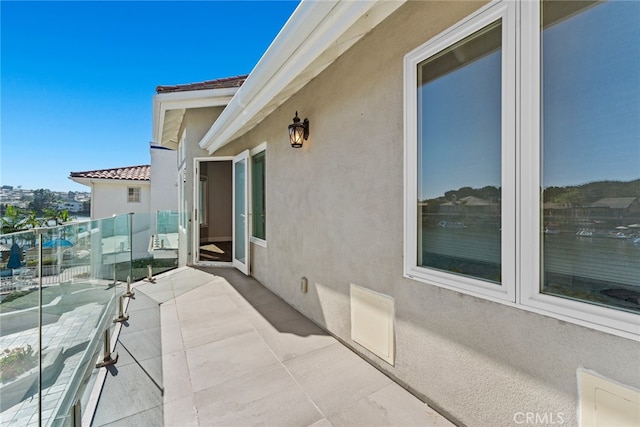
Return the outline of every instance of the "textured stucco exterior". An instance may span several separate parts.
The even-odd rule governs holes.
[[[310,318],[354,348],[375,365],[428,402],[461,423],[473,426],[498,426],[517,425],[514,414],[524,412],[560,414],[564,425],[578,425],[577,369],[584,368],[631,387],[640,388],[640,343],[519,309],[403,278],[403,56],[483,5],[479,2],[408,2],[247,134],[216,152],[214,156],[233,155],[267,141],[267,247],[252,245],[251,274]],[[395,299],[396,366],[388,365],[350,339],[350,283],[388,295]],[[286,129],[296,110],[311,121],[311,137],[300,150],[289,147]],[[309,292],[300,292],[300,278],[309,278]]]

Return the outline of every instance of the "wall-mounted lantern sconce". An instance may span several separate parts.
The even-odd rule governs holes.
[[[307,140],[309,135],[309,121],[306,117],[302,123],[300,123],[297,110],[295,116],[293,119],[293,123],[288,126],[289,133],[291,146],[294,148],[300,148],[303,144],[303,140]]]

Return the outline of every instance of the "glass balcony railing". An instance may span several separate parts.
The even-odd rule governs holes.
[[[81,412],[89,409],[89,397],[98,378],[100,363],[109,359],[117,338],[116,331],[129,281],[135,281],[176,267],[178,262],[177,213],[158,213],[151,216],[127,214],[98,220],[0,235],[0,243],[11,250],[2,252],[0,296],[0,425],[79,425]],[[166,242],[157,247],[151,243],[155,238]]]

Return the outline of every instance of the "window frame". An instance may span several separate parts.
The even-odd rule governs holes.
[[[127,189],[127,203],[141,203],[141,187],[136,187],[128,186]],[[132,199],[132,196],[138,196],[134,198],[136,200]]]
[[[546,316],[640,342],[640,315],[617,309],[541,293],[541,171],[541,78],[541,1],[512,1],[494,0],[406,55],[404,61],[404,260],[404,277]],[[501,293],[451,273],[441,272],[417,266],[417,216],[418,212],[417,195],[417,68],[418,64],[494,21],[497,15],[503,18],[503,159],[502,172],[503,234],[510,226],[512,231],[506,243],[503,235],[503,269],[505,265],[504,254],[510,254],[513,277],[511,282],[503,275],[503,285],[506,291]],[[514,214],[511,220],[505,214],[506,203],[512,204]],[[505,135],[512,135],[508,153],[505,157]],[[512,104],[513,116],[506,118],[504,108]],[[512,35],[505,43],[505,32]],[[508,188],[509,176],[513,185]],[[505,79],[509,81],[505,91]],[[504,164],[510,160],[511,167]]]
[[[405,143],[405,219],[404,276],[413,279],[469,294],[497,301],[506,301],[515,302],[516,294],[515,247],[515,220],[516,216],[515,185],[515,112],[515,47],[516,3],[506,2],[501,4],[491,4],[482,8],[466,19],[456,24],[407,54],[404,61],[404,82],[405,112],[404,117]],[[502,189],[501,218],[502,223],[501,244],[501,260],[502,284],[497,284],[483,280],[419,266],[417,257],[418,245],[418,207],[417,198],[418,176],[418,97],[417,93],[418,67],[424,61],[480,30],[500,20],[502,21],[502,49],[501,118],[501,185]]]
[[[542,293],[541,288],[541,253],[540,228],[542,223],[540,195],[542,157],[542,138],[541,134],[542,114],[541,66],[542,62],[541,33],[541,3],[523,1],[522,6],[522,15],[520,33],[522,47],[521,52],[520,91],[522,98],[519,104],[521,109],[520,122],[521,177],[520,196],[521,201],[520,232],[522,242],[520,250],[521,290],[519,301],[521,307],[543,314],[631,339],[640,340],[640,315],[612,308]],[[536,224],[538,227],[527,227],[526,224]]]
[[[252,243],[262,247],[267,247],[266,232],[266,219],[265,220],[265,239],[254,236],[253,218],[254,214],[253,205],[253,195],[254,191],[253,182],[253,157],[256,155],[264,152],[265,163],[264,176],[265,213],[266,218],[266,201],[267,179],[266,173],[267,155],[267,142],[263,142],[263,143],[250,150],[250,161],[248,162],[251,166],[249,168],[249,177],[251,197],[249,199],[250,207],[249,205],[249,210],[251,218],[250,225],[250,243]]]

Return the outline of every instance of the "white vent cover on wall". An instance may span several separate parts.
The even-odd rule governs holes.
[[[351,339],[361,345],[388,363],[394,366],[395,358],[394,319],[394,300],[389,296],[372,291],[351,283]]]
[[[580,399],[580,423],[581,427],[630,426],[640,426],[640,391],[615,383],[584,370],[578,370],[578,380]]]

